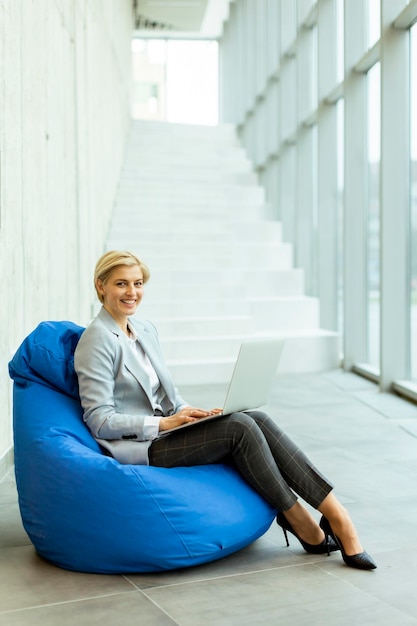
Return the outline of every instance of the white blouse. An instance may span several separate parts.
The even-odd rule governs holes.
[[[165,391],[161,385],[157,374],[148,357],[142,347],[133,327],[128,322],[128,329],[130,333],[128,340],[129,345],[134,353],[141,367],[149,377],[152,394],[152,402],[155,413],[160,411],[160,415],[156,414],[145,417],[144,426],[145,440],[153,440],[159,435],[159,423],[162,416],[163,418],[162,407],[162,401],[165,396]]]

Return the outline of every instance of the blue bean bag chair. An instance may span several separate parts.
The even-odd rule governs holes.
[[[43,322],[24,340],[9,364],[10,375],[14,381],[13,404],[15,467],[20,510],[24,526],[38,553],[56,565],[69,570],[94,573],[152,572],[187,567],[219,559],[246,546],[266,532],[276,513],[240,476],[232,466],[221,464],[169,469],[132,465],[123,465],[103,453],[83,422],[76,375],[73,366],[73,353],[83,329],[70,322]]]

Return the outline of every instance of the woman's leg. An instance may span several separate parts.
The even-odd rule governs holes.
[[[317,508],[329,521],[332,529],[335,534],[341,541],[347,555],[354,555],[363,552],[363,548],[360,542],[358,535],[348,512],[331,492]]]
[[[294,491],[316,508],[331,491],[332,486],[316,469],[306,456],[275,424],[268,416],[259,412],[254,412],[250,414],[238,413],[215,420],[202,423],[154,441],[149,450],[150,465],[169,467],[183,465],[188,466],[220,462],[232,458],[238,469],[247,482],[275,508],[282,511],[290,510],[298,502]],[[323,534],[319,530],[316,534],[322,538]]]
[[[255,420],[265,437],[277,463],[292,489],[313,507],[317,509],[330,492],[332,488],[329,482],[322,475],[306,456],[270,417],[261,411],[249,411],[249,415]],[[324,534],[317,522],[308,510],[298,501],[288,509],[281,509],[294,531],[305,541],[313,545],[319,544],[324,538]],[[316,481],[318,476],[323,481],[321,489],[311,491],[311,487]],[[313,483],[311,480],[312,473],[314,477]]]
[[[329,520],[333,531],[341,540],[347,554],[352,555],[357,554],[363,551],[358,535],[348,512],[338,500],[334,494],[329,492],[323,498],[321,502],[313,502],[304,491],[310,485],[307,480],[307,486],[293,487],[297,493],[318,510]],[[308,511],[299,502],[298,501],[291,509],[283,511],[286,517],[296,532],[307,541],[313,544],[318,542],[318,537],[322,537],[322,532]],[[281,437],[284,444],[284,449],[290,451],[295,444],[286,442],[286,436],[270,417],[261,412],[255,411],[249,413],[257,423],[271,446],[271,450],[274,451],[274,441],[275,437]],[[291,478],[287,479],[291,486]]]
[[[333,486],[321,473],[304,453],[267,414],[259,411],[248,411],[248,415],[255,421],[265,438],[277,465],[291,489],[314,508],[317,509],[319,505],[332,490]]]
[[[307,497],[305,497],[305,488],[293,488],[308,502],[317,509],[329,520],[333,531],[341,540],[345,550],[348,555],[352,555],[362,553],[363,549],[355,528],[351,520],[348,512],[338,500],[334,494],[329,492],[321,502],[313,502]],[[306,535],[312,537],[310,543],[317,543],[318,539],[313,539],[317,534],[318,526],[305,508],[304,509],[298,501],[292,508],[283,512],[297,533],[306,540]],[[283,440],[285,450],[291,450],[292,442],[285,442],[285,436],[273,420],[263,413],[255,411],[250,413],[253,418],[257,423],[271,446],[271,450],[274,451],[274,439],[280,436]],[[323,536],[320,531],[318,537]],[[317,529],[315,534],[314,525]],[[288,483],[291,484],[291,478]]]

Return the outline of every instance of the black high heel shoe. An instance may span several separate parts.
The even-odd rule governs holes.
[[[378,567],[370,555],[366,551],[353,555],[347,555],[339,538],[334,533],[327,518],[323,516],[322,517],[319,524],[326,536],[326,541],[331,538],[337,544],[340,549],[345,564],[351,567],[359,569],[368,570],[376,569]]]
[[[291,532],[299,541],[306,552],[313,554],[326,554],[329,556],[331,551],[334,551],[339,549],[338,545],[334,542],[332,538],[328,536],[319,544],[310,544],[306,542],[295,532],[290,523],[283,514],[279,512],[276,519],[277,524],[282,528],[286,541],[287,547],[289,547],[289,543],[287,531]]]

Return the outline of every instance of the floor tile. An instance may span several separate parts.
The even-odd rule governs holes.
[[[16,489],[16,483],[14,479],[13,473],[11,470],[3,479],[0,483],[0,505],[7,505],[11,503],[17,503],[18,499]]]
[[[352,372],[345,371],[341,369],[337,369],[323,374],[323,378],[333,383],[345,391],[368,390],[376,390],[376,384],[369,380]]]
[[[416,583],[417,561],[417,547],[413,547],[409,545],[399,549],[393,549],[386,552],[382,552],[378,554],[378,576],[365,578],[360,580],[360,588],[383,602],[398,609],[417,620]]]
[[[335,626],[358,624],[368,624],[390,625],[394,622],[405,624],[414,622],[408,615],[349,583],[313,565],[306,565],[279,569],[248,575],[234,576],[229,578],[200,582],[189,585],[177,585],[165,588],[146,590],[146,594],[183,626],[229,626],[233,625],[252,626],[270,624],[297,624],[298,626],[324,624]],[[369,572],[357,572],[357,575],[369,575]]]
[[[382,393],[378,391],[366,392],[357,392],[355,395],[360,401],[366,404],[382,415],[390,419],[403,419],[412,418],[417,420],[417,406],[413,403],[391,393]]]
[[[399,423],[399,427],[403,429],[408,434],[414,437],[415,438],[417,438],[417,420],[413,419],[411,420],[401,420]]]
[[[30,545],[31,543],[24,529],[20,516],[19,508],[17,502],[12,502],[9,504],[0,504],[0,548],[12,546],[19,546]]]
[[[291,546],[287,549],[281,530],[275,525],[268,533],[245,549],[223,559],[193,568],[161,573],[149,574],[128,575],[129,580],[142,589],[146,588],[188,583],[210,580],[240,574],[256,572],[266,569],[285,567],[301,564],[307,559],[313,558],[306,554],[296,540],[291,541]]]
[[[134,591],[133,585],[126,579],[120,576],[107,576],[66,571],[50,564],[36,554],[32,546],[25,546],[13,548],[3,548],[0,552],[0,581],[0,612],[67,601],[130,591]]]
[[[49,605],[31,609],[0,614],[0,626],[90,626],[94,625],[107,626],[137,626],[141,623],[145,626],[173,626],[177,624],[151,601],[138,592],[121,593],[90,599]]]

